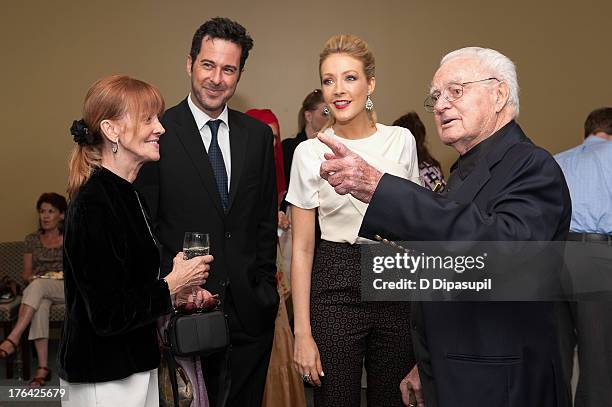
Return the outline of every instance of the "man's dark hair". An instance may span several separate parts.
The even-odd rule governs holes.
[[[207,21],[198,28],[193,37],[190,53],[192,64],[196,62],[197,57],[201,49],[202,39],[207,36],[212,39],[220,39],[229,41],[241,47],[240,70],[243,69],[250,51],[253,46],[253,41],[243,26],[236,22],[227,18],[217,17]]]
[[[612,107],[605,107],[594,110],[590,113],[587,118],[584,125],[585,134],[584,136],[586,139],[589,135],[594,134],[599,132],[603,132],[609,135],[612,135]]]

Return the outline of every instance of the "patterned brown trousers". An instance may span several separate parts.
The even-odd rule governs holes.
[[[362,302],[360,294],[360,252],[359,245],[321,241],[313,269],[311,295],[311,322],[313,335],[319,349],[324,375],[321,388],[314,388],[315,407],[360,407],[362,365],[364,361],[367,374],[367,407],[387,407],[402,406],[399,383],[415,364],[409,327],[409,302]]]

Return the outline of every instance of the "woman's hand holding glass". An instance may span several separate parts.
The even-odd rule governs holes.
[[[318,386],[321,386],[321,381],[320,377],[324,376],[319,353],[316,343],[311,335],[303,334],[296,334],[294,348],[294,366],[305,382]]]
[[[165,279],[168,284],[169,288],[171,294],[175,294],[185,288],[192,287],[196,287],[205,284],[208,277],[209,276],[210,264],[214,259],[212,255],[199,256],[186,260],[184,258],[184,252],[179,252],[175,257],[173,261],[173,268],[171,272]]]

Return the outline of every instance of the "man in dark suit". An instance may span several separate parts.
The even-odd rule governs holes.
[[[508,58],[494,50],[473,47],[455,51],[444,57],[434,77],[425,107],[433,113],[441,140],[459,151],[460,157],[453,166],[446,195],[440,196],[415,184],[378,171],[338,142],[319,136],[334,151],[321,166],[321,175],[341,194],[348,193],[369,204],[359,235],[372,239],[377,235],[396,240],[487,241],[562,241],[567,237],[571,208],[569,194],[562,172],[550,154],[532,143],[514,120],[519,112],[518,89],[515,66]],[[477,407],[510,406],[556,407],[569,405],[570,392],[563,372],[558,331],[561,304],[548,302],[423,302],[414,304],[412,334],[418,366],[400,384],[405,405],[435,407]]]
[[[225,18],[215,18],[204,23],[195,33],[187,63],[187,72],[191,80],[191,92],[187,98],[166,112],[162,121],[167,133],[160,140],[160,161],[142,169],[136,184],[145,196],[155,222],[157,235],[162,245],[162,275],[170,270],[173,256],[182,249],[183,236],[188,230],[210,233],[210,252],[215,258],[205,289],[219,296],[228,319],[232,347],[230,361],[231,384],[227,406],[260,406],[262,397],[273,339],[274,323],[279,301],[275,281],[276,265],[277,196],[273,150],[273,137],[269,126],[227,107],[227,101],[233,96],[253,42],[251,38],[240,24]],[[204,361],[205,378],[211,399],[215,406],[218,375],[222,364],[220,354]]]

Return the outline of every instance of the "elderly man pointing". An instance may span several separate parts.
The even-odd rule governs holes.
[[[564,241],[568,233],[571,209],[570,197],[562,172],[549,153],[533,144],[515,121],[519,111],[518,86],[515,67],[511,60],[495,50],[471,47],[452,52],[444,57],[433,79],[424,108],[433,113],[440,139],[457,150],[461,156],[452,167],[446,194],[441,196],[400,178],[380,172],[333,138],[320,134],[319,138],[332,149],[320,169],[321,174],[339,194],[350,194],[369,205],[359,235],[371,239],[376,235],[396,240],[460,241]],[[423,302],[414,304],[412,332],[418,367],[409,373],[400,386],[406,405],[434,407],[489,407],[493,406],[554,407],[569,405],[570,392],[563,369],[559,339],[559,304],[547,302]]]

